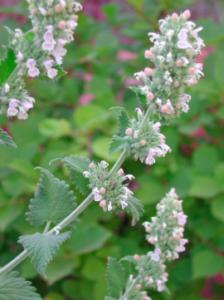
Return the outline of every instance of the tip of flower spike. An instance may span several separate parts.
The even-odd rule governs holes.
[[[187,19],[189,19],[191,17],[191,13],[190,10],[185,10],[183,14],[183,16]]]

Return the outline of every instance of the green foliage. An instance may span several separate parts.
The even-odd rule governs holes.
[[[90,160],[76,155],[71,155],[73,156],[66,157],[61,160],[65,165],[69,172],[69,176],[72,181],[72,182],[81,193],[84,194],[89,190],[88,186],[89,182],[89,180],[83,176],[83,172],[88,170],[89,164],[90,164]]]
[[[122,293],[124,286],[124,270],[121,264],[115,259],[110,257],[108,260],[107,267],[106,276],[108,287],[108,295],[112,297],[118,297],[123,294]]]
[[[11,136],[10,136],[4,131],[0,128],[0,144],[4,145],[5,146],[11,146],[17,148],[17,147]]]
[[[4,83],[5,83],[16,67],[15,59],[15,55],[13,51],[11,49],[7,48],[6,47],[6,52],[5,56],[0,62],[0,87],[2,87]]]
[[[50,234],[52,235],[46,235],[38,233],[36,233],[32,235],[21,236],[19,239],[19,244],[20,242],[23,246],[25,250],[27,250],[31,259],[31,262],[36,270],[37,270],[39,274],[45,277],[45,272],[46,268],[49,263],[54,257],[61,244],[67,240],[70,236],[70,232],[66,232],[58,235]]]
[[[123,138],[119,136],[115,135],[114,135],[111,142],[110,141],[109,148],[109,155],[111,155],[117,152],[117,151],[124,150],[128,150],[128,149],[130,146],[128,142]]]
[[[126,111],[123,107],[114,107],[110,109],[114,111],[115,111],[118,117],[118,131],[120,136],[124,136],[127,134],[125,133],[126,129],[130,126],[130,120],[128,115]]]
[[[26,213],[27,219],[33,226],[38,227],[46,222],[52,222],[57,224],[70,214],[76,206],[75,201],[75,197],[73,196],[73,192],[69,190],[69,186],[63,181],[61,181],[55,177],[47,170],[40,168],[41,172],[40,182],[38,186],[37,192],[35,194],[35,198],[30,200],[30,207],[29,205],[30,212]]]
[[[132,197],[128,200],[128,204],[127,211],[131,213],[133,217],[132,220],[132,226],[133,226],[139,221],[141,216],[143,215],[144,211],[144,207],[141,202],[141,201],[133,197]]]
[[[138,100],[141,104],[145,104],[147,103],[147,99],[146,99],[145,95],[142,94],[140,89],[139,87],[131,86],[130,89],[135,92],[136,95]]]
[[[14,299],[21,300],[41,300],[41,298],[35,291],[37,290],[33,287],[32,287],[30,282],[26,281],[22,278],[18,277],[19,273],[17,272],[11,272],[4,275],[3,274],[0,278],[0,299],[3,300],[10,300]]]

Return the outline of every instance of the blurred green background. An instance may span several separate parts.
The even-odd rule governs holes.
[[[144,50],[151,46],[146,33],[158,30],[158,20],[175,11],[179,13],[188,7],[192,12],[192,19],[205,28],[201,34],[207,46],[198,60],[205,63],[205,76],[200,83],[188,91],[192,96],[189,113],[173,121],[169,127],[162,128],[162,132],[167,136],[167,143],[172,149],[172,153],[163,158],[158,159],[156,164],[151,167],[129,160],[124,163],[125,172],[134,174],[136,179],[132,185],[135,195],[145,204],[145,212],[142,222],[154,215],[157,201],[174,186],[184,202],[185,213],[189,216],[186,228],[186,236],[190,241],[180,259],[167,266],[170,274],[168,286],[172,294],[149,292],[153,300],[181,300],[224,299],[224,110],[224,1],[164,0],[129,0],[123,1],[94,0],[82,2],[85,11],[80,14],[79,25],[75,33],[75,42],[70,44],[64,65],[69,74],[58,82],[46,86],[36,80],[27,81],[29,92],[37,101],[27,121],[7,120],[4,116],[0,116],[0,126],[9,131],[18,145],[18,149],[0,147],[0,265],[4,265],[18,254],[22,249],[17,243],[18,236],[36,232],[25,220],[25,213],[28,209],[28,202],[35,192],[40,172],[33,167],[39,166],[49,169],[57,176],[69,182],[68,175],[62,165],[48,166],[50,160],[72,154],[87,156],[97,161],[104,159],[113,164],[118,156],[108,157],[108,144],[112,135],[116,133],[116,118],[108,109],[113,106],[123,105],[131,115],[138,104],[134,94],[127,87],[135,82],[132,74],[141,70],[148,64],[144,58]],[[149,244],[145,241],[144,230],[139,222],[135,228],[130,226],[131,221],[128,215],[104,213],[95,202],[80,217],[80,221],[70,240],[62,246],[55,259],[47,268],[47,279],[40,278],[34,270],[28,260],[22,263],[18,269],[24,277],[31,280],[45,300],[102,300],[106,294],[106,286],[104,275],[107,257],[112,256],[118,258],[128,255],[145,253],[150,250]],[[7,44],[8,37],[4,27],[30,29],[25,1],[17,1],[2,0],[0,6],[0,45]],[[84,198],[75,190],[78,204]],[[5,52],[1,47],[0,56]]]

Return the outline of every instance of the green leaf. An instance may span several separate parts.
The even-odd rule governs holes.
[[[54,257],[61,244],[67,240],[70,236],[70,232],[66,232],[58,235],[46,235],[38,233],[36,233],[32,235],[21,236],[19,239],[19,243],[23,245],[24,249],[28,251],[31,262],[39,274],[45,277],[45,271],[48,264]]]
[[[16,67],[15,59],[15,55],[13,51],[11,49],[7,48],[5,58],[3,58],[0,62],[0,87],[2,87],[4,83],[5,83]]]
[[[214,217],[223,222],[224,222],[224,195],[221,195],[212,200],[211,205],[211,211]]]
[[[224,259],[211,250],[207,249],[209,250],[203,250],[198,252],[193,256],[192,263],[193,276],[195,279],[198,278],[209,277],[214,275],[218,273],[221,269],[224,264]]]
[[[133,216],[132,221],[132,226],[134,226],[139,220],[142,215],[143,215],[144,211],[144,207],[141,202],[141,201],[133,197],[132,197],[128,199],[128,208],[127,206],[126,211],[130,212],[132,215]]]
[[[216,149],[214,147],[204,144],[203,144],[194,152],[193,157],[193,162],[194,164],[202,173],[211,174],[214,169],[216,165],[218,160],[217,153]],[[209,160],[208,158],[209,156]]]
[[[192,187],[191,185],[190,191],[190,195],[196,197],[206,198],[210,198],[215,196],[221,191],[221,187],[219,183],[214,179],[211,177],[202,176],[198,177],[195,177],[193,180]]]
[[[119,136],[115,135],[112,138],[112,140],[109,145],[109,155],[111,155],[117,152],[117,151],[127,149],[129,146],[130,148],[129,144],[126,139],[123,138]]]
[[[119,133],[121,136],[125,136],[126,134],[125,132],[128,127],[130,127],[130,120],[128,115],[126,111],[123,107],[114,107],[110,109],[114,111],[115,111],[118,117],[118,129]]]
[[[10,136],[4,131],[0,128],[0,144],[1,144],[5,146],[11,146],[17,148],[17,146],[12,139],[11,136]]]
[[[91,252],[101,248],[108,239],[110,238],[111,234],[110,232],[106,230],[102,227],[98,225],[88,224],[89,225],[82,226],[78,226],[76,230],[74,231],[73,236],[68,242],[68,244],[70,247],[73,254],[74,255],[78,255]]]
[[[35,37],[35,33],[31,31],[26,33],[25,32],[24,37],[27,41],[32,42],[33,41]]]
[[[49,171],[42,168],[39,168],[41,171],[40,183],[39,181],[37,192],[35,194],[35,198],[30,200],[30,205],[29,207],[30,211],[26,215],[28,216],[27,220],[33,225],[37,227],[41,225],[45,222],[52,222],[58,224],[73,211],[76,206],[75,199],[73,195],[73,191],[69,191],[69,185],[53,176]]]
[[[138,101],[142,104],[146,104],[147,102],[146,96],[142,94],[140,88],[138,87],[132,86],[128,87],[133,91],[134,91],[137,97]]]
[[[94,281],[102,280],[104,279],[105,269],[105,265],[102,261],[102,260],[90,257],[87,257],[81,272],[84,277],[89,280]]]
[[[113,297],[117,297],[122,293],[124,286],[124,271],[121,264],[115,259],[110,257],[109,256],[108,261],[106,273],[106,277],[108,286],[108,292],[109,296]]]
[[[112,138],[105,136],[103,136],[95,140],[92,144],[92,150],[94,154],[100,158],[105,160],[110,163],[111,162],[116,162],[119,156],[119,153],[116,153],[110,156],[109,154],[108,147],[109,143],[110,145],[111,139]]]
[[[42,298],[35,292],[36,290],[35,288],[31,286],[31,283],[20,277],[18,277],[19,273],[17,272],[10,272],[0,277],[0,300],[15,300],[13,299],[20,300],[41,300]]]
[[[111,297],[107,297],[106,295],[105,300],[118,300],[116,299]]]
[[[76,185],[76,189],[77,189],[83,194],[87,193],[89,189],[88,187],[89,181],[87,177],[86,179],[83,175],[83,172],[88,170],[89,168],[90,160],[76,155],[71,155],[73,156],[66,157],[61,160],[69,171],[69,176],[72,181],[73,184]]]
[[[46,75],[42,75],[37,78],[41,81],[39,82],[41,82],[45,84],[51,83],[56,81],[59,80],[59,79],[67,74],[67,72],[63,70],[64,69],[60,66],[53,66],[54,69],[58,70],[58,72],[57,76],[52,79],[50,78]]]

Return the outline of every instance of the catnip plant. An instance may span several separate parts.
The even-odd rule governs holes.
[[[141,107],[136,109],[136,115],[130,118],[123,107],[111,108],[118,116],[118,135],[114,135],[109,146],[109,154],[123,151],[113,167],[109,171],[109,164],[105,161],[97,162],[75,155],[53,160],[51,164],[61,162],[68,169],[70,179],[75,187],[83,194],[90,193],[78,207],[69,185],[57,178],[46,169],[40,168],[41,176],[34,198],[30,200],[29,210],[27,214],[27,220],[33,226],[38,227],[45,226],[44,232],[21,236],[18,241],[25,250],[0,270],[0,299],[9,300],[13,299],[30,300],[41,299],[29,282],[19,276],[19,272],[11,271],[29,256],[34,267],[43,278],[47,265],[55,256],[58,249],[70,236],[79,215],[92,203],[97,202],[104,212],[112,212],[124,211],[132,215],[132,225],[139,221],[144,209],[140,200],[135,198],[128,184],[135,176],[125,173],[121,166],[128,156],[147,165],[153,165],[158,157],[163,157],[172,150],[166,145],[165,136],[160,132],[162,124],[168,125],[171,119],[189,110],[188,103],[192,97],[185,93],[185,88],[194,85],[203,74],[201,64],[196,63],[196,58],[204,44],[198,34],[202,28],[195,29],[195,24],[187,19],[191,18],[188,10],[180,15],[174,14],[159,22],[160,33],[149,33],[150,41],[154,44],[150,49],[145,51],[145,58],[152,61],[156,65],[153,69],[147,66],[143,71],[136,73],[135,77],[139,80],[139,85],[132,88],[140,101]],[[184,228],[187,218],[183,211],[182,204],[173,188],[157,205],[157,215],[149,221],[143,223],[146,233],[146,241],[155,248],[144,255],[127,256],[118,261],[112,258],[108,258],[106,277],[108,284],[108,295],[104,300],[151,300],[146,290],[152,289],[161,292],[167,289],[166,284],[168,277],[165,262],[177,259],[180,253],[185,251],[185,245],[188,241],[184,236]],[[23,63],[23,74],[39,76],[41,72],[46,72],[45,76],[54,77],[62,61],[63,45],[57,39],[71,40],[71,25],[66,31],[64,25],[71,22],[70,7],[81,8],[76,2],[68,0],[61,0],[55,5],[57,1],[29,1],[34,28],[41,28],[34,33],[39,37],[37,44],[41,46],[42,52],[40,56],[27,57]],[[44,23],[43,20],[56,20],[57,29],[53,29]],[[59,13],[60,19],[52,17],[51,13]],[[48,63],[54,56],[54,64]],[[19,47],[16,51],[23,53]],[[7,100],[9,105],[11,100]],[[18,106],[14,106],[19,111]]]
[[[37,78],[45,84],[58,79],[66,74],[62,67],[63,59],[67,52],[64,47],[73,40],[73,33],[78,24],[78,13],[82,8],[81,4],[72,0],[27,0],[29,7],[30,17],[32,24],[32,29],[24,34],[19,28],[14,31],[7,27],[6,28],[9,34],[9,44],[6,48],[6,52],[5,56],[0,63],[1,72],[0,79],[0,114],[5,114],[10,118],[15,116],[23,120],[28,119],[28,111],[33,108],[35,99],[29,95],[25,87],[24,78]],[[10,137],[0,129],[0,143],[7,146],[16,146]]]

